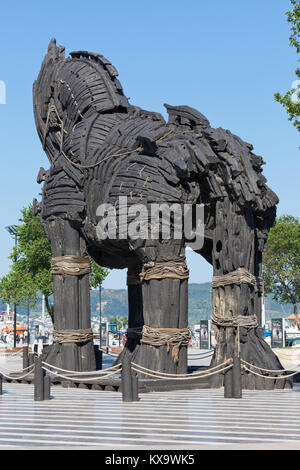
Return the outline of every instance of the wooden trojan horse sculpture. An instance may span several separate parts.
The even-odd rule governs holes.
[[[262,171],[263,159],[252,153],[253,147],[228,131],[211,128],[207,119],[199,112],[186,106],[166,106],[169,116],[168,124],[161,115],[130,105],[117,78],[117,70],[102,55],[79,51],[66,58],[64,49],[52,39],[34,87],[34,109],[37,131],[50,162],[50,170],[40,169],[38,182],[44,181],[41,220],[51,244],[53,254],[52,269],[54,288],[54,343],[46,361],[69,370],[94,370],[95,362],[90,319],[89,286],[90,257],[103,266],[110,268],[128,268],[129,324],[125,354],[134,354],[134,361],[149,369],[175,373],[185,373],[187,365],[188,323],[188,271],[185,261],[186,237],[164,237],[157,231],[155,236],[132,237],[128,231],[131,208],[138,204],[146,209],[146,215],[139,219],[139,228],[145,234],[149,226],[149,215],[153,204],[175,204],[181,208],[204,205],[204,243],[194,249],[213,265],[213,320],[219,341],[211,364],[218,364],[232,356],[237,344],[243,358],[256,366],[271,370],[281,368],[276,357],[260,335],[262,255],[268,232],[275,220],[277,197],[267,186]],[[109,205],[107,222],[115,216],[117,237],[99,237],[99,223],[105,219],[98,207]],[[259,378],[244,374],[244,387],[268,387]],[[223,379],[219,373],[214,385],[221,385]],[[193,211],[193,228],[198,222]],[[171,218],[173,228],[176,217]]]

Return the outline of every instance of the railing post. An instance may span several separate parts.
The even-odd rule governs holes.
[[[2,395],[3,391],[3,378],[1,373],[0,375],[0,395]]]
[[[232,383],[233,398],[239,399],[242,398],[242,384],[241,365],[241,361],[239,355],[234,354],[234,358],[232,371],[232,375],[233,385]]]
[[[233,398],[233,380],[232,373],[233,375],[232,368],[230,368],[224,372],[224,398]]]
[[[42,357],[40,356],[36,356],[35,359],[34,381],[34,401],[43,401],[44,399],[44,371],[42,368]]]
[[[242,398],[242,385],[241,364],[240,353],[241,355],[240,340],[240,326],[238,323],[235,338],[235,343],[229,343],[227,351],[233,362],[232,367],[225,372],[224,379],[224,398],[235,398],[239,399]]]
[[[122,387],[122,398],[123,402],[132,402],[133,400],[132,376],[131,365],[131,359],[129,355],[124,354],[122,362],[122,373],[121,377]]]
[[[29,359],[28,350],[28,346],[23,346],[23,369],[27,369],[29,365]]]
[[[225,372],[224,379],[224,398],[231,398],[238,399],[242,398],[242,384],[241,365],[241,361],[239,355],[234,354],[233,359],[233,367],[229,369]]]
[[[51,380],[50,375],[45,374],[44,377],[44,400],[50,400],[51,384]]]
[[[31,353],[28,353],[29,361],[29,366],[33,365],[34,363],[35,356],[33,352],[29,352]]]
[[[99,370],[102,370],[103,364],[103,352],[101,348],[99,348]]]
[[[138,377],[136,372],[132,370],[131,369],[132,381],[132,401],[139,401],[138,390]]]
[[[102,357],[103,353],[101,347],[100,349],[98,345],[94,345],[95,356],[96,362],[96,370],[101,370],[102,368]]]

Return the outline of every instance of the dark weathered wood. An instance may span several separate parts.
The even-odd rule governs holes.
[[[43,401],[44,399],[44,378],[45,374],[43,369],[42,368],[42,360],[41,356],[36,356],[35,359],[34,381],[34,401]]]
[[[261,275],[261,256],[257,250],[255,222],[253,212],[247,208],[243,211],[239,210],[236,214],[236,206],[228,198],[216,203],[216,226],[214,236],[213,258],[215,275],[222,275],[244,266],[252,274],[256,276]],[[225,318],[241,315],[255,315],[260,319],[261,295],[253,286],[243,283],[239,285],[234,284],[213,289],[213,311]],[[261,333],[261,328],[240,328],[240,338],[241,358],[254,365],[265,369],[274,370],[282,367],[276,356],[265,342]],[[237,341],[237,328],[227,328],[225,333],[223,328],[218,328],[219,341],[212,362],[212,366],[221,363],[235,352]],[[243,388],[256,389],[274,389],[275,381],[256,375],[244,371],[242,380]],[[231,382],[231,372],[226,372],[224,380]],[[212,383],[216,384],[219,379],[215,378]]]
[[[241,365],[240,357],[234,355],[234,359],[232,373],[233,386],[232,387],[233,394],[232,398],[234,398],[238,399],[242,398],[242,384]]]
[[[132,378],[131,361],[129,356],[125,355],[123,358],[122,365],[122,398],[124,402],[132,402],[133,400],[133,393]]]
[[[30,366],[34,364],[34,354],[35,353],[31,352],[29,354],[28,352],[28,357],[29,361],[28,365]]]
[[[139,401],[138,388],[138,380],[137,373],[133,371],[132,372],[131,382],[132,384],[132,401]]]
[[[23,369],[24,369],[28,368],[29,364],[29,359],[28,346],[23,346]]]
[[[51,383],[51,379],[49,375],[46,374],[44,377],[44,382],[43,399],[46,400],[50,400]]]
[[[57,330],[72,329],[85,329],[90,328],[90,307],[89,284],[89,274],[82,275],[84,276],[60,275],[53,275],[54,291],[54,328]],[[47,362],[67,370],[94,370],[96,366],[93,342],[89,341],[88,343],[80,344],[74,343],[54,344],[51,349],[46,359]],[[72,255],[77,256],[83,256],[86,252],[85,244],[82,240],[78,231],[67,221],[57,219],[46,226],[46,231],[50,240],[54,256]]]
[[[144,324],[156,328],[183,328],[187,326],[187,281],[181,281],[177,279],[162,279],[158,280],[154,279],[149,281],[145,281],[142,286],[143,296],[143,310]],[[172,357],[172,346],[168,350],[167,346],[156,347],[141,343],[136,357],[136,361],[148,369],[171,373],[186,373],[187,369],[187,346],[180,348],[179,355],[179,359],[176,364]],[[138,375],[143,377],[143,374]]]
[[[103,351],[100,349],[98,345],[94,345],[95,356],[96,364],[96,370],[101,370],[102,368]]]
[[[234,383],[233,368],[229,368],[231,369],[226,370],[224,374],[224,398],[234,398]],[[235,346],[232,340],[233,329],[231,328],[226,328],[225,332],[226,336],[226,359],[229,359],[235,356]]]
[[[52,39],[33,90],[36,127],[50,163],[49,171],[41,170],[37,181],[44,182],[42,206],[35,204],[35,210],[41,209],[41,220],[51,244],[53,256],[75,255],[84,256],[88,253],[98,264],[106,267],[135,269],[150,261],[170,261],[183,256],[186,240],[183,232],[181,240],[156,236],[137,239],[128,235],[102,240],[97,235],[97,210],[101,203],[111,203],[118,218],[119,212],[119,196],[126,196],[129,208],[137,202],[149,210],[152,203],[182,204],[205,204],[205,240],[202,248],[196,249],[213,267],[215,277],[243,268],[256,278],[262,274],[262,255],[269,230],[275,220],[278,198],[268,187],[262,172],[263,159],[253,153],[253,146],[226,130],[212,128],[207,118],[198,111],[187,106],[175,106],[165,105],[169,116],[168,122],[160,115],[130,105],[116,76],[117,72],[110,62],[101,55],[82,51],[72,53],[70,58],[65,57],[64,50]],[[188,324],[187,305],[187,280],[171,279],[152,279],[135,286],[128,286],[129,312],[129,329],[146,325],[157,328],[186,328]],[[56,329],[89,329],[90,323],[89,275],[77,276],[68,275],[53,275],[54,295],[54,324]],[[261,311],[262,291],[245,282],[213,288],[213,312],[223,317],[256,315],[261,327]],[[140,339],[130,337],[118,361],[133,359],[143,366],[164,372],[185,373],[188,349],[181,346],[178,363],[174,363],[166,346],[156,347],[140,343]],[[46,360],[69,370],[93,370],[96,366],[93,345],[91,340],[84,344],[54,344]],[[241,336],[241,357],[254,365],[271,369],[281,366],[256,329],[246,329]],[[211,365],[219,364],[236,353],[237,333],[236,328],[217,327],[218,343]],[[266,379],[243,372],[243,387],[264,389],[282,385],[283,381],[274,384]],[[223,386],[223,376],[220,372],[211,381],[216,386]],[[118,235],[123,234],[129,224],[117,222]],[[148,212],[141,223],[143,228],[148,228]],[[232,371],[225,374],[225,382],[232,382]]]

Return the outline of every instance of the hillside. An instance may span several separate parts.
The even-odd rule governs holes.
[[[189,311],[189,324],[198,323],[200,318],[203,319],[209,319],[211,315],[212,304],[211,299],[211,283],[204,283],[200,284],[194,283],[189,283],[189,301],[188,305]],[[102,289],[102,310],[103,316],[109,318],[116,315],[127,316],[128,314],[127,289],[116,290],[112,289]],[[265,297],[266,320],[277,317],[287,316],[293,313],[292,305],[283,305],[282,307],[269,295]],[[99,311],[99,293],[96,291],[91,291],[91,310],[93,314]]]
[[[199,322],[200,319],[209,319],[211,315],[212,304],[211,301],[211,283],[201,283],[203,284],[189,283],[189,324],[191,325]],[[128,316],[128,312],[127,289],[102,289],[102,316],[108,319],[113,316]],[[266,312],[266,320],[276,317],[281,317],[293,313],[292,305],[283,305],[282,307],[272,299],[272,296],[268,295],[265,300]],[[99,290],[91,290],[91,310],[92,316],[99,316]],[[31,317],[33,317],[41,312],[41,298],[31,312]],[[20,305],[17,309],[18,314],[26,315],[26,312]],[[0,300],[0,311],[6,308],[1,300]]]

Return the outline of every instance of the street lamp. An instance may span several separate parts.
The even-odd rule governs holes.
[[[15,248],[17,245],[17,241],[18,227],[15,225],[11,225],[4,228],[9,232],[9,233],[15,240]],[[16,308],[16,304],[14,303],[14,343],[14,348],[16,348],[16,323],[17,315]],[[15,257],[15,262],[16,260],[16,255]]]
[[[4,228],[11,234],[9,235],[11,235],[15,237],[15,239],[17,239],[18,229],[19,228],[15,225],[11,225]]]
[[[30,310],[29,303],[28,301],[27,310],[27,345],[29,349],[30,341]]]
[[[99,321],[100,325],[99,336],[99,343],[100,351],[102,351],[102,305],[101,307],[102,299],[102,283],[100,283],[99,288],[99,302],[100,300],[99,309]]]

